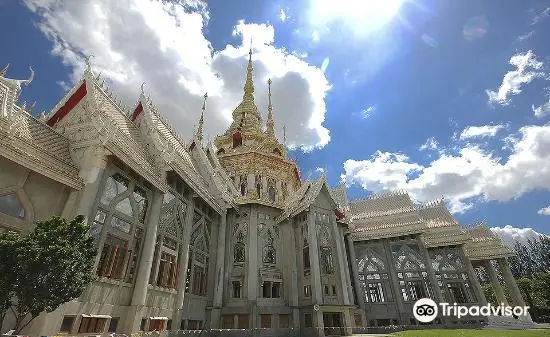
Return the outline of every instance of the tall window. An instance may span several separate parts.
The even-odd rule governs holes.
[[[445,247],[443,248],[435,248],[430,250],[431,261],[440,290],[444,300],[448,302],[464,303],[475,302],[477,300],[472,288],[467,263],[463,257],[460,248],[452,247]]]
[[[302,237],[303,246],[302,249],[302,254],[304,273],[305,275],[309,274],[310,268],[310,261],[308,231],[307,226],[307,222],[304,222],[301,227]]]
[[[232,137],[233,139],[233,148],[234,148],[238,147],[242,145],[242,136],[240,132],[235,132]]]
[[[103,232],[105,239],[101,248],[101,252],[97,270],[99,276],[133,282],[136,268],[140,254],[141,246],[149,205],[148,193],[144,186],[135,179],[130,179],[121,172],[108,169],[113,173],[106,178],[103,186],[95,216],[88,233],[99,244]]]
[[[241,196],[246,196],[247,186],[247,180],[246,175],[241,175],[240,178],[240,190]]]
[[[190,258],[190,267],[188,271],[188,276],[190,275],[191,291],[195,295],[205,296],[207,291],[207,274],[210,238],[210,228],[211,228],[209,220],[195,210],[194,223],[191,236],[190,247]]]
[[[176,272],[177,269],[176,264],[176,256],[166,253],[162,253],[160,262],[157,280],[157,285],[162,287],[171,288],[175,288]]]
[[[392,254],[395,267],[398,277],[402,296],[405,301],[415,301],[421,297],[432,297],[426,266],[420,253],[420,249],[416,243],[409,243],[407,244],[397,244],[392,246]]]
[[[116,279],[122,279],[127,253],[128,242],[122,239],[116,237],[110,234],[107,234],[100,257],[100,259],[97,270],[97,274],[100,276]]]
[[[23,207],[21,203],[17,197],[15,193],[11,193],[0,196],[0,212],[14,217],[21,218],[25,218],[25,212]]]
[[[387,286],[388,278],[388,274],[386,270],[385,264],[378,254],[374,251],[370,249],[367,249],[358,261],[358,270],[361,287],[363,289],[364,301],[368,303],[385,302],[388,300],[385,296],[385,292],[384,290]]]
[[[262,196],[262,179],[261,175],[256,175],[255,178],[255,184],[257,197],[259,200]]]

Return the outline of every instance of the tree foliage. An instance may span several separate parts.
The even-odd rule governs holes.
[[[92,237],[86,236],[89,226],[83,222],[83,217],[79,216],[70,222],[58,217],[53,217],[45,221],[38,222],[33,232],[26,236],[20,237],[14,234],[3,234],[0,239],[0,254],[5,253],[10,264],[5,268],[9,268],[10,276],[0,272],[0,284],[5,285],[10,293],[1,298],[5,304],[0,310],[8,306],[14,313],[16,320],[14,328],[18,333],[43,311],[50,312],[54,310],[62,304],[80,296],[86,287],[95,277],[92,271],[97,251]]]

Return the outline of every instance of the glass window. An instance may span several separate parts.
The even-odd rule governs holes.
[[[173,255],[163,252],[161,255],[161,259],[160,261],[157,279],[157,285],[162,287],[169,288],[174,288],[177,274],[176,257]]]
[[[115,216],[114,215],[111,219],[111,227],[112,227],[121,231],[125,233],[129,233],[132,226],[132,224],[125,221]]]
[[[93,222],[89,229],[88,234],[89,236],[93,237],[96,244],[100,241],[99,240],[103,226],[105,222],[106,217],[106,213],[102,210],[98,210],[95,217]]]
[[[20,218],[24,218],[25,214],[24,208],[21,203],[17,197],[14,193],[11,193],[6,195],[0,196],[0,212],[16,217]]]
[[[64,316],[62,322],[59,332],[62,332],[69,333],[72,331],[72,327],[75,319],[75,316]]]
[[[131,217],[133,216],[133,212],[131,204],[129,198],[125,198],[117,203],[115,209],[123,214]]]
[[[109,205],[114,198],[118,195],[122,193],[127,190],[129,183],[128,179],[117,173],[106,179],[104,190],[101,198],[101,202],[105,205]]]
[[[330,247],[321,247],[320,252],[321,267],[322,273],[327,274],[332,274],[334,271],[333,259],[332,250]]]
[[[233,288],[232,297],[235,298],[240,298],[241,296],[241,282],[239,281],[233,281],[232,284]]]
[[[287,314],[279,314],[279,328],[289,328],[290,316]]]
[[[79,329],[79,333],[102,333],[105,327],[106,322],[107,318],[89,317],[82,317],[81,322]]]
[[[104,277],[116,279],[120,279],[121,278],[127,254],[127,241],[118,238],[108,234],[105,241],[100,257],[100,259],[97,270],[97,275]]]
[[[273,244],[274,242],[273,236],[271,232],[272,231],[268,231],[266,235],[264,247],[263,252],[263,262],[267,264],[275,264],[276,262],[276,252]]]
[[[262,314],[261,317],[261,328],[271,328],[271,315],[269,314]]]

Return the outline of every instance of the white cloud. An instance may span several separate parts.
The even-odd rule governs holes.
[[[326,70],[328,67],[330,61],[329,57],[325,57],[323,60],[321,67],[321,70],[324,74],[326,71]]]
[[[531,25],[534,25],[538,23],[546,18],[550,16],[550,7],[548,7],[534,17],[532,21]]]
[[[366,108],[361,111],[361,114],[364,119],[369,118],[376,110],[376,106],[373,105]]]
[[[277,133],[282,138],[282,125],[287,125],[288,145],[308,150],[326,145],[330,141],[329,130],[322,125],[325,118],[325,96],[330,87],[328,81],[320,69],[280,48],[274,47],[274,27],[268,24],[250,24],[243,21],[237,22],[232,33],[241,41],[239,45],[227,45],[223,50],[214,50],[211,43],[203,36],[209,15],[206,3],[196,0],[181,0],[174,2],[163,2],[152,0],[96,1],[88,0],[74,1],[24,0],[27,7],[40,17],[38,27],[53,43],[52,53],[61,58],[64,64],[72,69],[71,81],[75,82],[81,76],[84,65],[84,56],[93,54],[93,69],[102,73],[117,94],[129,102],[137,101],[140,84],[145,81],[147,92],[159,108],[184,135],[192,135],[192,126],[198,121],[202,95],[207,91],[209,95],[205,120],[205,132],[207,137],[212,138],[224,131],[229,124],[232,111],[241,99],[250,40],[253,40],[256,101],[265,118],[267,103],[267,78],[271,77]]]
[[[465,128],[462,132],[459,137],[462,140],[478,137],[493,137],[501,130],[506,127],[503,125],[484,125],[482,126],[472,126]]]
[[[532,106],[532,110],[534,113],[535,117],[540,118],[542,118],[548,115],[550,115],[550,98],[548,101],[540,106],[536,107],[533,104]]]
[[[283,22],[285,22],[289,17],[285,11],[281,7],[279,15],[279,19]]]
[[[505,74],[501,85],[497,91],[486,90],[490,103],[499,104],[505,106],[510,104],[511,100],[509,96],[516,95],[521,93],[521,86],[529,83],[535,78],[544,76],[544,73],[540,71],[543,66],[543,62],[537,60],[535,55],[530,49],[528,52],[517,54],[511,57],[509,63],[517,68]]]
[[[514,227],[510,225],[507,225],[503,227],[494,227],[490,228],[495,234],[501,238],[501,240],[511,246],[513,246],[516,241],[518,241],[524,244],[530,239],[531,240],[535,239],[544,234],[537,232],[532,228],[520,228]]]
[[[316,167],[315,170],[316,172],[323,173],[325,172],[325,168],[320,167]]]
[[[424,144],[420,146],[419,150],[421,151],[430,150],[437,150],[439,145],[437,141],[434,137],[429,137]]]
[[[550,216],[550,206],[548,206],[543,208],[542,208],[537,211],[537,214],[546,216]]]
[[[518,137],[509,139],[510,154],[506,160],[473,144],[468,144],[458,149],[442,149],[434,160],[424,165],[410,161],[406,155],[399,153],[377,152],[367,160],[348,160],[344,162],[344,173],[341,177],[349,184],[357,183],[367,190],[377,192],[382,190],[405,189],[418,201],[427,201],[444,196],[449,199],[452,212],[464,212],[478,202],[491,200],[505,202],[535,189],[550,189],[550,123],[542,126],[525,126],[519,129]]]

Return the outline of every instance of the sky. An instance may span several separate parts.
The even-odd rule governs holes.
[[[22,94],[19,101],[37,102],[33,113],[49,112],[82,76],[86,57],[90,56],[93,71],[100,73],[111,90],[130,108],[137,100],[142,82],[146,92],[187,140],[197,122],[204,93],[209,92],[205,118],[205,138],[212,140],[230,125],[231,113],[241,99],[249,48],[253,49],[255,99],[265,119],[267,112],[267,79],[271,77],[276,134],[282,139],[284,125],[291,156],[296,159],[304,178],[316,178],[323,170],[332,186],[345,182],[350,200],[389,190],[406,190],[417,203],[444,198],[456,219],[466,226],[483,220],[506,240],[531,238],[537,233],[550,233],[550,0],[499,1],[495,0],[306,0],[302,1],[216,0],[205,2],[197,0],[162,1],[150,0],[0,0],[0,66],[10,62],[8,78],[27,78],[31,64],[37,73],[33,82]]]

